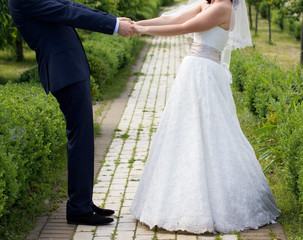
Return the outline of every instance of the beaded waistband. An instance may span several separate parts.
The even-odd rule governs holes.
[[[190,54],[188,55],[190,56],[194,56],[199,57],[206,58],[213,61],[217,62],[219,65],[221,62],[221,52],[218,50],[212,47],[203,44],[195,43],[195,41],[192,45]]]

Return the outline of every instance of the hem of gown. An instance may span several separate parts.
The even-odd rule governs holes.
[[[141,223],[147,225],[150,229],[151,231],[154,227],[158,226],[157,227],[168,231],[171,232],[181,231],[194,234],[200,234],[209,233],[218,234],[216,233],[230,234],[234,232],[242,232],[248,230],[257,230],[260,228],[270,224],[274,224],[277,223],[277,218],[278,218],[280,214],[279,214],[273,218],[274,219],[268,221],[267,223],[261,224],[257,226],[253,227],[244,227],[239,229],[235,229],[230,231],[215,231],[214,229],[210,230],[206,228],[202,230],[197,231],[191,230],[187,230],[183,228],[169,228],[165,227],[162,225],[155,224],[151,224],[143,220],[139,217],[132,211],[130,209],[130,213]]]

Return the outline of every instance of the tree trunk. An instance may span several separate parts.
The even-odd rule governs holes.
[[[268,16],[269,30],[269,43],[272,43],[272,37],[271,22],[271,6],[269,3],[268,8]]]
[[[249,15],[250,25],[250,29],[253,29],[253,25],[252,14],[252,7],[250,3],[249,6]]]
[[[303,64],[303,13],[302,16],[302,22],[301,37],[301,62],[300,60],[302,66]]]
[[[16,53],[17,61],[22,61],[24,59],[23,48],[23,43],[21,35],[18,33],[17,35],[15,44],[16,48]]]
[[[259,6],[257,4],[256,7],[256,12],[255,27],[255,36],[257,34],[258,28],[258,22],[259,8],[258,10]]]

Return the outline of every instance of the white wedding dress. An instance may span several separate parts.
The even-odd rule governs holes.
[[[194,34],[194,43],[203,46],[199,54],[194,53],[184,58],[172,88],[163,116],[152,144],[147,162],[131,208],[131,213],[141,222],[146,223],[151,229],[155,226],[171,231],[183,230],[193,233],[216,232],[228,233],[237,230],[254,229],[273,222],[280,213],[253,149],[240,128],[230,87],[231,77],[229,70],[217,62],[213,52],[219,53],[223,50],[228,39],[228,32],[218,26],[207,31]]]

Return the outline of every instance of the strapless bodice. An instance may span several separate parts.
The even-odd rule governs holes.
[[[201,32],[197,33],[194,33],[194,42],[196,43],[205,45],[216,49],[221,52],[222,52],[228,40],[229,31],[227,31],[222,28],[218,26],[215,27],[206,31]]]

